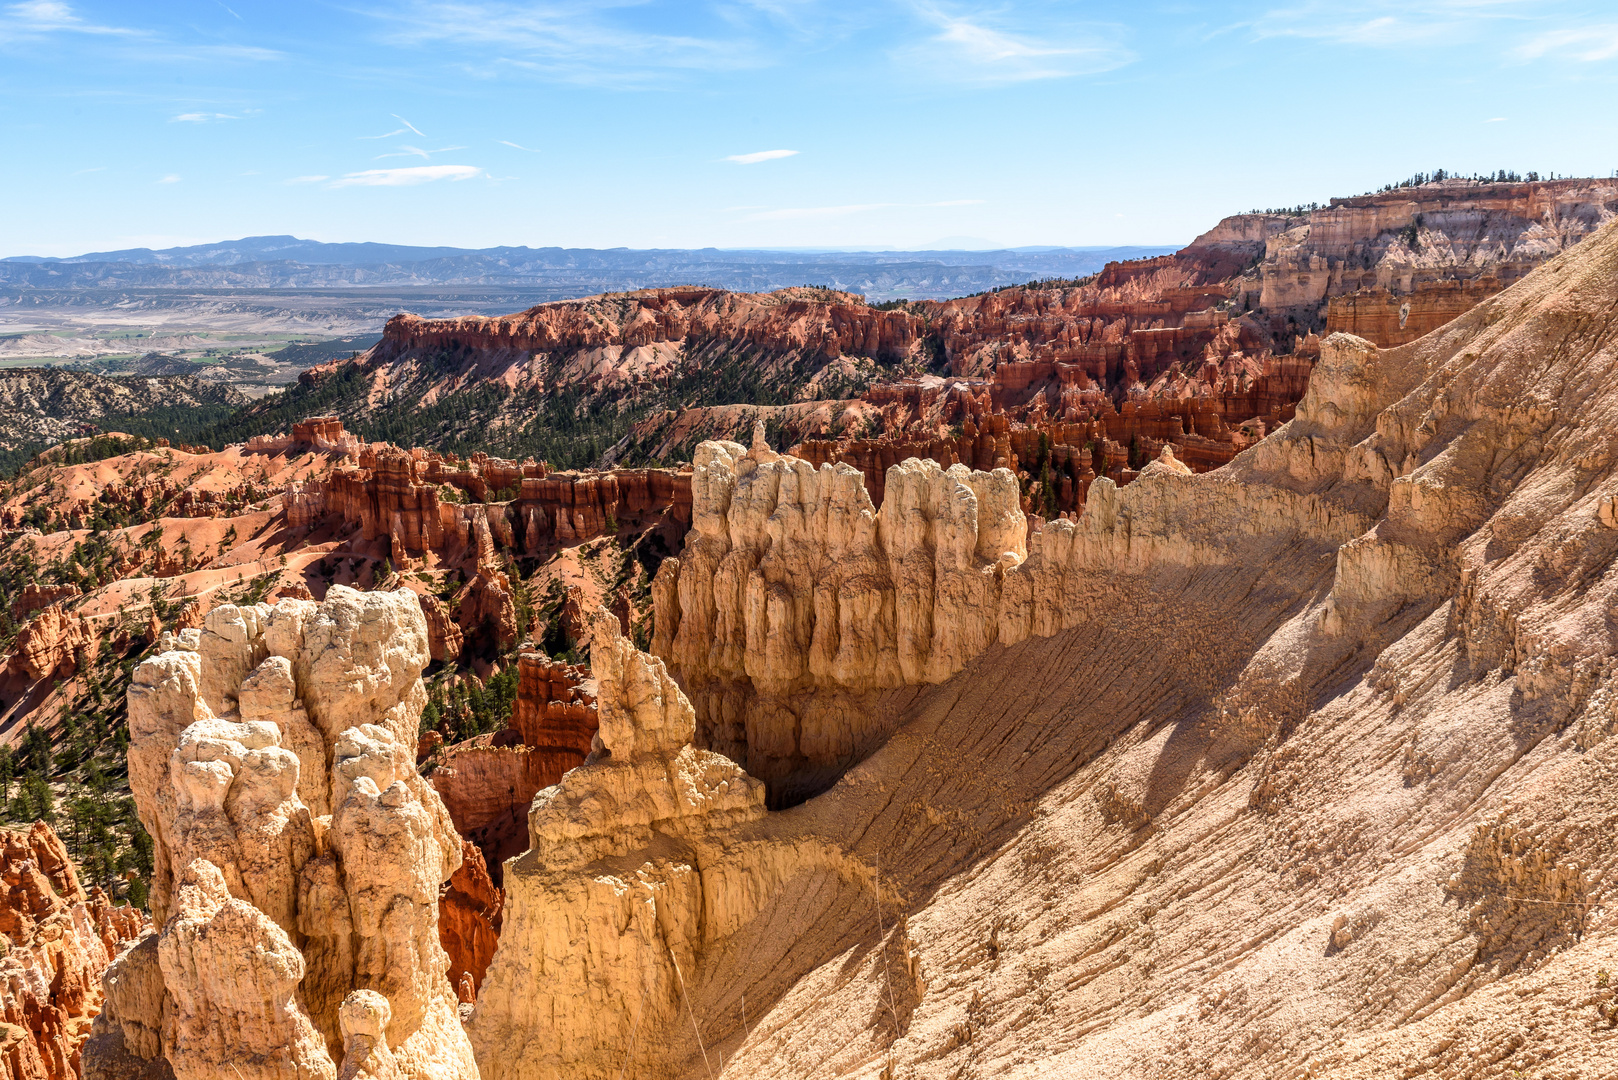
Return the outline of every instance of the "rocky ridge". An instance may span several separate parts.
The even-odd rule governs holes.
[[[653,585],[657,614],[654,644],[697,706],[699,744],[727,754],[773,785],[776,801],[799,798],[815,773],[833,775],[865,753],[884,732],[860,729],[872,693],[908,684],[943,682],[995,638],[994,612],[1005,573],[1025,557],[1026,531],[1015,478],[1004,468],[982,473],[957,464],[946,471],[929,459],[912,459],[889,469],[883,509],[875,510],[858,471],[846,465],[814,467],[769,450],[759,430],[751,451],[731,442],[699,446],[693,474],[693,527],[681,556],[665,560]]]
[[[120,430],[119,421],[160,410],[215,408],[222,410],[245,407],[249,400],[234,388],[190,375],[109,377],[92,373],[49,368],[0,368],[0,451],[15,451],[31,444],[47,445],[84,434],[108,430]]]
[[[579,408],[588,401],[592,448],[617,438],[600,463],[688,457],[699,438],[732,439],[766,419],[776,450],[801,441],[809,461],[846,460],[862,468],[879,504],[884,467],[861,463],[921,456],[1024,472],[1025,511],[1045,518],[1081,512],[1090,481],[1101,475],[1125,484],[1167,444],[1196,472],[1217,468],[1292,417],[1318,353],[1318,331],[1348,328],[1386,345],[1409,341],[1453,318],[1584,237],[1618,211],[1618,187],[1604,179],[1520,183],[1440,182],[1332,202],[1305,215],[1273,213],[1233,215],[1175,254],[1110,265],[1086,281],[999,289],[974,296],[873,310],[855,296],[805,288],[758,296],[697,289],[644,291],[547,304],[501,319],[426,320],[400,315],[368,356],[309,373],[316,384],[363,369],[369,397],[345,408],[361,416],[403,396],[429,402],[487,385],[508,396],[482,416],[491,432],[508,431],[542,408],[550,429],[578,430]],[[985,464],[968,447],[1001,423],[1022,444],[1017,457]]]
[[[1609,226],[1438,332],[1393,350],[1332,334],[1295,420],[1215,474],[1195,475],[1167,453],[1124,489],[1098,478],[1077,521],[1050,521],[996,570],[976,610],[954,605],[955,587],[927,593],[932,632],[892,651],[897,674],[878,703],[897,720],[886,741],[821,795],[789,810],[692,816],[678,798],[651,797],[680,772],[660,762],[645,781],[639,764],[703,730],[659,663],[618,643],[601,663],[602,754],[534,803],[530,852],[507,867],[508,925],[471,1024],[475,1044],[490,1048],[524,1032],[523,1075],[828,1075],[1382,1076],[1412,1065],[1445,1080],[1503,1075],[1604,1076],[1618,1013],[1606,967],[1618,929],[1603,905],[1613,881],[1614,669],[1610,609],[1618,592],[1618,464],[1606,433],[1618,407],[1618,358],[1609,335],[1618,288],[1618,226]],[[719,650],[758,631],[764,639],[729,677],[754,691],[810,677],[823,624],[816,593],[765,567],[808,566],[876,525],[868,502],[834,500],[840,470],[712,444],[695,473],[693,542],[657,591],[657,607],[722,628]],[[727,526],[762,508],[768,545],[685,588],[688,559],[720,508]],[[590,995],[594,1008],[534,1007],[512,993],[539,954],[551,985]],[[950,553],[970,551],[972,517],[911,514]],[[530,928],[568,924],[589,949],[563,957]],[[918,566],[922,582],[946,580],[962,565],[952,557]],[[678,662],[688,651],[660,629],[657,649]],[[891,469],[884,518],[909,480]],[[810,509],[780,491],[820,493]]]

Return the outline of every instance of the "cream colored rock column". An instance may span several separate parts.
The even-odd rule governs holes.
[[[104,1017],[103,1029],[119,1023],[133,1057],[164,1056],[180,1080],[238,1074],[247,1080],[308,1080],[341,1076],[395,1080],[476,1080],[478,1073],[446,975],[448,962],[437,937],[437,890],[459,865],[460,842],[441,800],[414,770],[415,733],[425,695],[419,675],[428,661],[427,627],[412,593],[364,593],[338,586],[321,602],[215,608],[201,633],[164,641],[171,648],[140,665],[130,692],[130,780],[138,811],[154,841],[153,913],[160,930],[154,976],[151,950],[129,950],[108,970],[108,987],[142,986],[143,1007],[162,1016]],[[108,994],[109,1012],[135,1004],[130,993]]]
[[[630,1061],[666,1062],[672,1048],[684,1046],[683,982],[695,973],[704,939],[704,860],[699,840],[764,816],[764,786],[723,755],[693,749],[694,711],[659,659],[638,651],[620,634],[616,618],[602,608],[594,616],[593,670],[600,681],[598,748],[588,761],[536,797],[529,818],[531,851],[506,863],[507,904],[501,942],[481,988],[469,1030],[485,1080],[588,1080],[638,1074]]]

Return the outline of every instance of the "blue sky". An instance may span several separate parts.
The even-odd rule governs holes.
[[[722,0],[578,2],[203,0],[0,0],[0,132],[10,153],[0,179],[0,254],[55,255],[284,233],[319,239],[478,246],[916,246],[961,236],[1008,245],[1182,243],[1230,212],[1355,194],[1433,167],[1609,175],[1618,165],[1618,12],[1611,3],[1469,0],[1243,3]]]

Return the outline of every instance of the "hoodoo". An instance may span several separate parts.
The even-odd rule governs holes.
[[[1024,558],[1026,526],[1010,471],[976,472],[958,464],[945,471],[931,460],[910,460],[889,470],[884,508],[875,511],[858,471],[846,465],[820,467],[770,452],[759,430],[750,451],[733,442],[700,445],[693,475],[693,527],[681,558],[664,560],[657,579],[656,651],[666,656],[696,703],[702,743],[727,754],[776,786],[777,798],[802,799],[873,748],[883,735],[876,692],[911,684],[943,682],[996,638],[996,611],[1006,573]]]
[[[107,973],[107,986],[127,987],[97,1020],[108,1046],[88,1074],[110,1076],[162,1057],[180,1080],[238,1074],[247,1078],[475,1078],[478,1072],[458,1014],[437,929],[439,889],[461,862],[461,842],[440,799],[415,769],[416,731],[426,695],[419,675],[428,662],[427,631],[416,596],[408,591],[362,593],[335,585],[324,601],[216,607],[200,632],[186,631],[138,668],[130,694],[130,780],[141,819],[154,840],[153,935],[120,956]]]
[[[723,756],[693,748],[694,712],[660,660],[637,651],[621,634],[616,617],[602,608],[595,616],[593,657],[601,686],[598,748],[588,761],[536,797],[529,815],[530,850],[508,864],[505,927],[470,1026],[485,1080],[606,1077],[621,1074],[637,1051],[645,1056],[633,1075],[660,1075],[669,1050],[684,1047],[682,1020],[707,946],[753,914],[746,908],[715,907],[716,835],[764,816],[764,787]]]

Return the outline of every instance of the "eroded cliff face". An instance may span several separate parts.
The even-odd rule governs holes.
[[[475,348],[487,352],[524,354],[591,349],[627,351],[673,342],[698,346],[712,338],[778,351],[804,352],[829,358],[848,353],[873,356],[906,353],[916,340],[916,322],[903,313],[877,311],[866,306],[860,296],[827,289],[788,289],[766,294],[736,293],[718,289],[694,287],[650,290],[543,304],[511,317],[427,320],[411,315],[395,316],[385,329],[381,355],[396,355],[415,350]]]
[[[751,451],[733,443],[703,443],[697,451],[693,477],[693,525],[681,558],[665,560],[655,581],[656,629],[653,651],[666,657],[696,706],[699,744],[726,754],[771,784],[776,802],[794,801],[821,787],[885,736],[877,694],[906,685],[943,682],[997,637],[996,611],[1006,573],[1024,558],[1026,528],[1013,475],[1003,468],[988,473],[914,458],[889,470],[882,510],[874,509],[859,471],[844,464],[821,466],[770,452],[759,431]]]
[[[658,647],[679,679],[712,673],[758,699],[780,684],[837,693],[836,640],[821,637],[845,595],[878,599],[860,626],[892,635],[891,659],[849,677],[886,695],[895,733],[822,795],[768,817],[691,815],[682,808],[666,732],[703,731],[657,663],[621,647],[601,688],[603,753],[534,804],[531,853],[508,866],[508,928],[472,1027],[489,1075],[826,1076],[1380,1077],[1413,1067],[1453,1080],[1505,1075],[1606,1076],[1618,1037],[1610,969],[1618,925],[1605,905],[1618,862],[1610,837],[1618,772],[1614,606],[1618,601],[1618,357],[1608,330],[1618,318],[1618,228],[1611,225],[1442,330],[1396,350],[1333,335],[1294,421],[1222,470],[1195,476],[1165,457],[1123,490],[1097,479],[1080,520],[1051,522],[1030,538],[1026,558],[966,564],[997,585],[966,618],[941,599],[937,551],[966,552],[964,514],[944,542],[931,515],[931,586],[895,591],[888,625],[876,569],[841,576],[836,607],[815,608],[820,575],[894,549],[839,473],[714,445],[700,453],[693,535],[728,542],[699,576],[694,545],[658,587]],[[901,638],[901,603],[930,597],[933,633]],[[513,991],[537,984],[586,988],[575,998],[527,1003]],[[760,569],[797,548],[808,579]],[[939,625],[965,643],[935,670]],[[522,1064],[491,1064],[523,1032]],[[889,473],[884,518],[906,481]],[[731,529],[763,506],[758,529]],[[693,616],[711,641],[682,634]]]
[[[83,889],[62,840],[45,822],[35,822],[27,831],[0,835],[0,930],[6,947],[0,958],[0,1076],[8,1080],[77,1080],[83,1046],[102,999],[100,976],[110,960],[144,928],[142,912],[127,906],[113,907],[98,888]]]
[[[225,1067],[248,1079],[350,1077],[477,1077],[477,1070],[461,1027],[437,928],[439,887],[460,864],[461,843],[439,797],[415,771],[416,730],[425,695],[419,675],[428,662],[427,629],[414,593],[362,593],[335,585],[321,604],[297,600],[212,610],[201,629],[165,639],[170,648],[139,666],[130,693],[130,783],[143,824],[155,842],[151,908],[158,935],[122,955],[108,971],[109,1005],[96,1024],[106,1043],[87,1075],[113,1076],[162,1057],[180,1079],[218,1076]]]
[[[1436,182],[1367,196],[1334,199],[1303,222],[1269,239],[1261,272],[1260,305],[1275,315],[1308,312],[1326,316],[1326,330],[1355,332],[1384,347],[1412,342],[1518,280],[1549,259],[1585,239],[1618,213],[1618,181],[1598,178],[1512,183]]]
[[[600,681],[600,725],[592,758],[535,797],[529,815],[530,850],[507,864],[505,925],[469,1027],[480,1065],[489,1080],[605,1077],[620,1074],[628,1060],[652,1062],[650,1075],[663,1075],[673,1047],[683,1048],[682,1018],[701,953],[741,912],[714,907],[712,889],[723,886],[725,862],[713,836],[764,817],[764,786],[727,758],[691,746],[695,713],[661,661],[638,651],[622,635],[615,616],[600,608],[594,619],[593,667]]]

